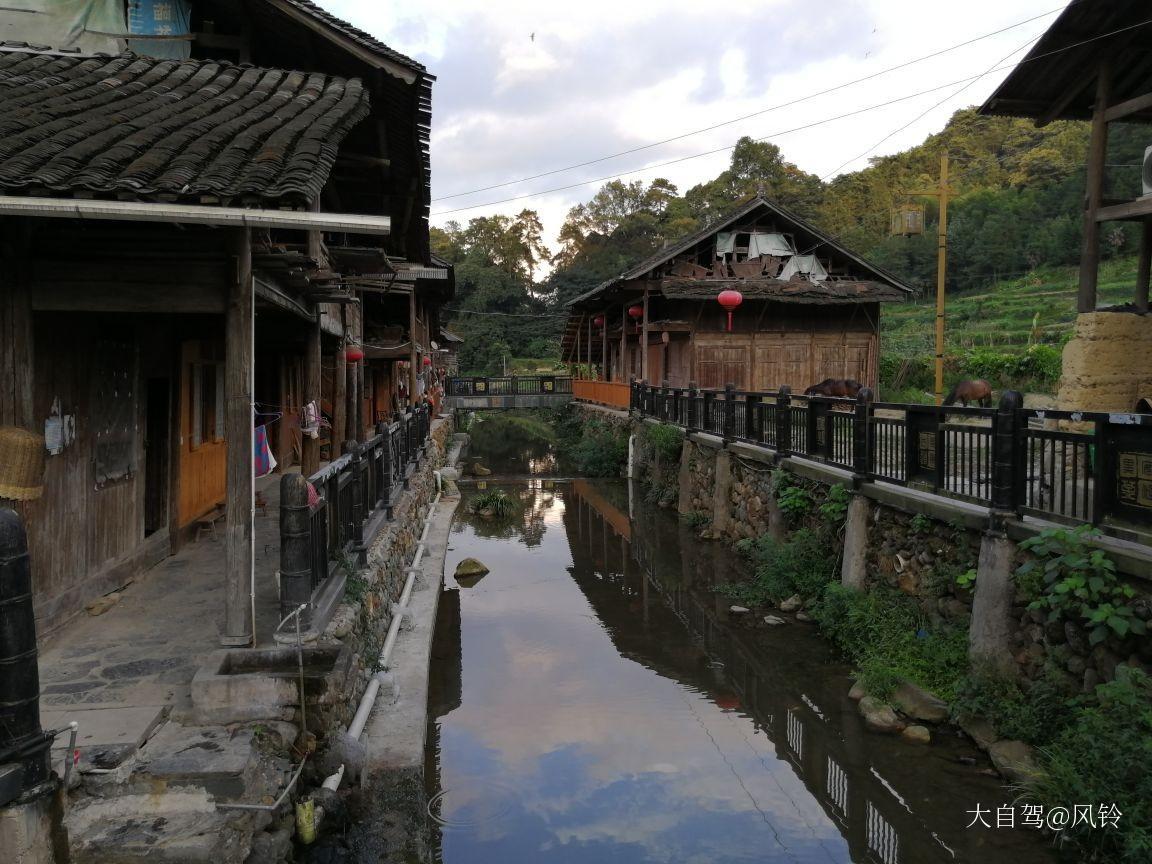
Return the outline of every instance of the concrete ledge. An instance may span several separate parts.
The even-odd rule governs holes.
[[[441,499],[434,512],[425,544],[426,551],[417,574],[407,611],[394,648],[388,673],[392,680],[392,696],[382,692],[365,730],[365,762],[362,784],[371,795],[394,799],[397,787],[410,787],[414,778],[422,781],[425,757],[429,671],[437,609],[443,581],[444,564],[453,516],[460,499]]]
[[[723,438],[706,432],[693,432],[688,434],[688,439],[702,446],[712,449],[721,450],[725,448],[725,442]]]

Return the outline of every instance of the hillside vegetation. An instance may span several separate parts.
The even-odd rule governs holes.
[[[977,377],[987,378],[997,390],[1009,387],[1037,393],[1054,393],[1059,379],[1061,349],[1070,337],[1076,317],[1077,267],[1040,267],[1022,277],[991,283],[989,287],[949,293],[946,300],[946,378]],[[935,293],[924,290],[914,302],[884,306],[881,321],[881,385],[883,399],[891,401],[923,401],[925,393],[933,388]],[[1098,296],[1100,306],[1130,303],[1137,265],[1135,258],[1125,257],[1106,262],[1101,268]]]
[[[914,199],[908,191],[933,186],[940,154],[947,151],[952,162],[947,290],[954,298],[949,352],[985,350],[1018,354],[1032,350],[1031,364],[1056,352],[1072,319],[1072,266],[1078,261],[1088,124],[1056,121],[1038,130],[1030,121],[980,116],[970,107],[955,113],[943,130],[904,152],[872,159],[868,167],[824,181],[792,164],[775,144],[745,137],[736,141],[728,168],[711,180],[682,192],[666,179],[606,182],[589,200],[570,209],[554,250],[544,244],[539,216],[528,208],[516,216],[484,216],[432,230],[435,252],[456,265],[457,294],[449,326],[466,338],[460,356],[463,371],[491,374],[502,369],[506,357],[558,359],[565,302],[615,276],[664,245],[705,226],[751,195],[761,194],[795,212],[836,239],[925,292],[935,285],[937,207],[934,198]],[[882,360],[885,366],[931,352],[932,313],[925,302],[888,310]],[[1115,123],[1109,139],[1106,197],[1127,199],[1139,194],[1139,165],[1146,142],[1146,130]],[[1108,267],[1102,299],[1125,301],[1138,239],[1135,224],[1109,224],[1104,231],[1101,253]],[[925,233],[909,237],[889,234],[892,211],[905,202],[925,205]],[[959,354],[948,359],[955,370],[970,375],[972,362]],[[1040,368],[1024,375],[1051,389],[1051,375]],[[546,279],[537,278],[544,263],[553,265]]]

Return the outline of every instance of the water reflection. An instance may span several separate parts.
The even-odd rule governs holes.
[[[674,518],[631,501],[625,484],[599,481],[533,482],[507,487],[525,510],[510,522],[527,533],[520,543],[461,511],[447,561],[449,574],[462,557],[478,557],[492,572],[476,587],[446,589],[436,638],[428,769],[435,854],[445,862],[876,862],[902,864],[942,861],[1035,862],[1048,860],[1038,842],[1025,832],[967,830],[966,810],[1007,801],[996,780],[957,760],[970,752],[947,737],[928,749],[865,733],[849,699],[846,670],[812,630],[801,625],[758,631],[730,627],[726,602],[709,589],[740,566],[723,547],[698,543]]]

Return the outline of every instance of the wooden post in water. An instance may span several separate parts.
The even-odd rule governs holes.
[[[236,276],[231,288],[225,323],[225,435],[226,443],[225,619],[220,641],[225,647],[239,647],[254,644],[253,526],[254,504],[253,419],[254,339],[254,286],[251,263],[251,245],[249,231],[245,228],[236,233]]]

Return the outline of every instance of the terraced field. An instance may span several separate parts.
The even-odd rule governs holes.
[[[1032,343],[1062,345],[1070,334],[1075,315],[1075,298],[1078,275],[1076,268],[1046,268],[1013,280],[1000,282],[986,289],[951,295],[947,298],[946,341],[949,352],[975,348],[987,348],[1008,353],[1025,350]],[[902,356],[932,354],[934,338],[934,296],[926,295],[911,303],[885,306],[882,317],[882,352]],[[1137,264],[1133,257],[1106,262],[1100,273],[1099,296],[1101,305],[1115,305],[1130,302]]]

